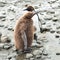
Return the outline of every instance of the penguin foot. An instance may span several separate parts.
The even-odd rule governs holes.
[[[26,49],[25,48],[24,53],[30,53],[32,50],[30,47]]]

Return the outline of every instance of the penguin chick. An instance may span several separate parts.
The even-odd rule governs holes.
[[[28,48],[30,48],[32,44],[32,42],[34,38],[33,26],[33,22],[32,17],[37,13],[31,12],[27,12],[27,13],[22,16],[21,16],[19,20],[17,20],[16,25],[14,30],[14,34],[15,46],[17,50],[19,50],[23,51],[28,49],[29,50]]]

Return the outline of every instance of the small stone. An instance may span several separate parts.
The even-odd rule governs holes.
[[[4,44],[3,48],[7,50],[11,48],[13,46],[10,44]]]
[[[56,55],[60,55],[60,53],[56,53]]]
[[[34,60],[34,58],[30,58],[30,60]]]
[[[43,52],[43,54],[44,56],[48,56],[48,53],[47,52]]]
[[[15,58],[11,58],[10,60],[17,60]]]
[[[0,50],[3,49],[4,44],[2,43],[0,43]]]
[[[3,43],[7,43],[11,42],[10,38],[6,36],[2,36],[1,39],[2,44]]]
[[[4,7],[7,3],[4,2],[0,2],[0,7]]]
[[[32,47],[38,47],[36,48],[44,47],[40,44],[36,43],[32,43]]]
[[[47,12],[47,14],[55,14],[55,10],[51,9],[50,8]]]
[[[47,15],[43,18],[46,20],[51,20],[52,18],[52,16],[48,15]]]
[[[56,2],[56,0],[51,0],[47,2],[51,4]]]
[[[42,25],[45,25],[46,23],[47,22],[42,22]]]
[[[57,27],[56,28],[56,29],[60,29],[60,26],[59,26]]]
[[[2,33],[0,31],[0,36],[2,36]]]
[[[36,51],[33,51],[33,55],[37,55],[42,54],[42,51],[38,50],[34,50]]]
[[[54,30],[50,30],[50,33],[55,33],[55,31]]]
[[[4,25],[2,24],[0,24],[0,27],[4,27]]]
[[[58,19],[57,17],[53,17],[53,19],[51,19],[55,22],[59,20]]]
[[[57,35],[54,37],[59,38],[59,35]]]
[[[26,56],[26,58],[30,58],[34,56],[30,53],[27,53]]]
[[[34,6],[35,10],[36,9],[40,8],[38,6]]]
[[[13,27],[8,27],[8,30],[10,30],[14,31]]]
[[[4,21],[7,19],[4,18],[0,20]]]
[[[38,59],[41,58],[41,55],[36,55],[37,60]]]
[[[60,31],[57,31],[58,34],[60,34]]]
[[[6,15],[0,15],[0,19],[5,18],[6,18]]]

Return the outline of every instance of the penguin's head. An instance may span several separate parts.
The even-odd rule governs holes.
[[[35,8],[31,6],[27,6],[27,8],[23,10],[26,11],[24,10],[29,11],[33,11],[34,9]]]

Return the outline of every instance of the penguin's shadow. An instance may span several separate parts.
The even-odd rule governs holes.
[[[23,54],[21,54],[16,56],[16,60],[27,60],[26,57],[26,55],[27,53]],[[40,48],[33,47],[31,53],[30,51],[31,55],[35,49],[36,50]]]
[[[16,58],[16,60],[24,60],[26,58],[26,54],[20,54],[22,55],[17,55]]]

